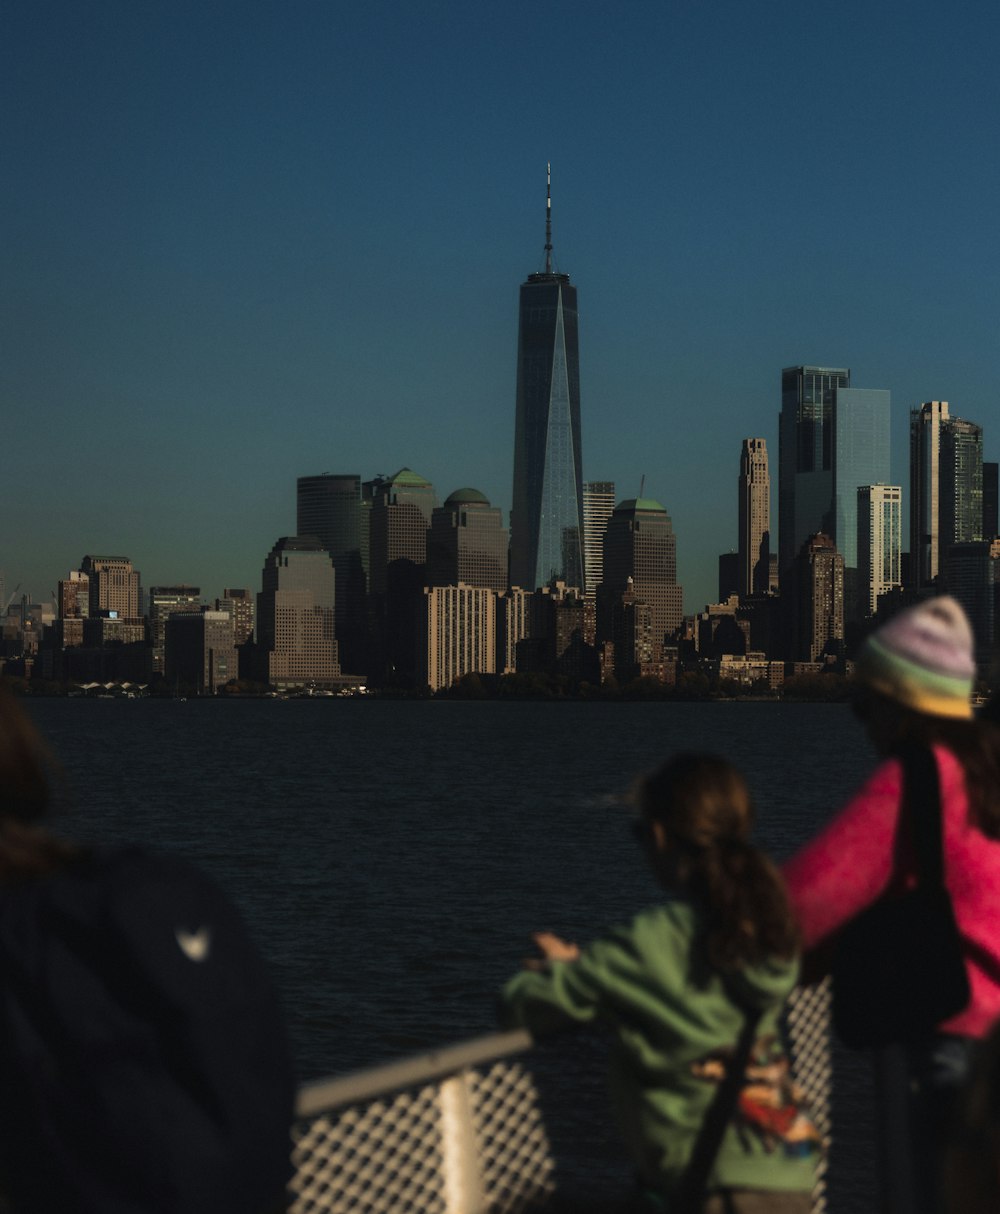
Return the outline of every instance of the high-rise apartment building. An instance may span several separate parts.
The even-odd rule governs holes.
[[[489,501],[479,490],[464,488],[451,493],[443,505],[433,510],[427,540],[427,584],[431,586],[454,586],[460,583],[470,587],[485,588],[501,593],[507,588],[508,537],[500,509],[491,506]]]
[[[984,540],[996,538],[1000,533],[1000,485],[998,475],[1000,467],[997,462],[983,462],[983,526],[982,533]]]
[[[649,607],[654,660],[658,660],[667,636],[678,628],[683,618],[682,588],[676,583],[676,540],[669,515],[660,503],[652,499],[627,499],[617,506],[606,529],[604,547],[604,579],[599,596],[598,641],[612,639],[605,623],[613,606],[622,595],[629,594]]]
[[[79,571],[70,571],[65,579],[61,579],[58,584],[58,618],[63,619],[83,619],[89,617],[89,576]]]
[[[795,658],[801,661],[816,662],[828,654],[840,652],[844,637],[844,562],[831,537],[818,533],[807,540],[797,556],[794,571],[798,584],[798,621]]]
[[[433,586],[424,588],[424,609],[418,658],[418,678],[434,691],[449,687],[466,673],[496,673],[498,592],[490,588],[459,585]]]
[[[769,584],[770,526],[770,481],[766,441],[762,438],[744,438],[740,460],[738,500],[738,559],[736,592],[741,598],[752,594],[767,594]]]
[[[94,616],[101,614],[116,613],[117,617],[127,619],[140,619],[140,573],[133,569],[131,560],[125,557],[88,555],[82,559],[80,572],[87,575],[89,583],[89,615]]]
[[[850,387],[850,369],[813,366],[794,366],[782,370],[782,398],[779,425],[779,574],[785,587],[784,575],[791,567],[806,540],[827,527],[833,498],[833,416],[835,395],[838,389]]]
[[[983,483],[982,430],[978,425],[950,415],[947,401],[930,401],[911,411],[910,444],[910,559],[911,581],[917,587],[927,585],[942,573],[946,549],[953,544],[980,542],[983,538]]]
[[[531,590],[558,580],[582,590],[584,586],[582,530],[582,478],[577,293],[568,276],[553,270],[551,234],[551,192],[547,191],[545,265],[543,272],[530,274],[520,289],[515,442],[510,567],[511,585]]]
[[[879,597],[901,585],[902,509],[902,490],[900,486],[875,484],[859,486],[857,490],[857,571],[858,616],[866,620],[877,612]]]
[[[911,411],[910,419],[910,574],[913,585],[920,587],[932,582],[940,573],[941,548],[940,525],[940,465],[942,425],[949,420],[948,401],[930,401]]]
[[[340,673],[334,620],[335,576],[331,556],[316,537],[283,537],[277,541],[266,559],[262,576],[262,588],[257,601],[257,678],[281,688],[311,684],[322,686],[337,683]]]
[[[603,580],[603,542],[606,529],[615,508],[615,482],[595,481],[583,483],[584,576],[584,589],[587,596],[592,598]]]
[[[982,428],[977,424],[958,418],[951,418],[942,426],[940,466],[941,483],[940,502],[940,530],[942,546],[946,549],[952,544],[979,543],[983,538],[983,441]]]
[[[336,627],[342,666],[348,670],[362,670],[364,665],[365,601],[367,586],[362,549],[362,493],[360,476],[353,474],[336,475],[324,473],[319,475],[299,477],[297,481],[297,535],[315,535],[331,555],[336,573]]]

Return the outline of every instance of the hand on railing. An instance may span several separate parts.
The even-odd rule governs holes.
[[[575,961],[580,955],[579,946],[574,942],[566,941],[553,933],[543,931],[532,933],[532,939],[542,956],[525,958],[522,963],[524,968],[528,970],[543,970],[550,961]]]

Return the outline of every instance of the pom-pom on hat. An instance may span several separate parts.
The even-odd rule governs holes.
[[[976,672],[972,631],[964,611],[956,600],[947,595],[923,601],[899,613],[867,638],[858,655],[856,670],[861,681],[873,690],[917,712],[951,718],[972,718],[970,696]]]

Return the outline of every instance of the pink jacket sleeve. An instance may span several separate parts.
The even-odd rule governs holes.
[[[874,901],[888,886],[893,866],[896,833],[902,789],[902,768],[895,759],[883,762],[842,811],[810,842],[782,867],[793,906],[799,920],[805,951],[814,948]]]

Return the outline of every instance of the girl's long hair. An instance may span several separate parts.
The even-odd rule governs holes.
[[[798,949],[798,931],[782,877],[770,859],[750,841],[754,812],[748,788],[742,774],[721,757],[683,752],[641,780],[637,788],[638,806],[646,827],[658,822],[665,840],[663,847],[651,847],[652,862],[664,884],[677,885],[703,905],[707,912],[708,953],[711,964],[728,970],[771,957],[788,958]]]

